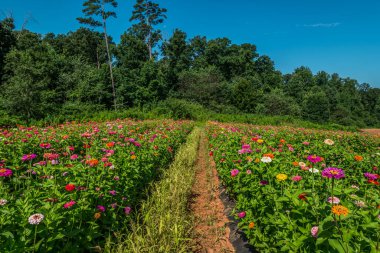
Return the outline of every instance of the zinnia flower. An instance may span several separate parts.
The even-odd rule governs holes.
[[[330,139],[326,139],[325,141],[324,139],[324,143],[331,146],[332,145],[334,145],[334,141]]]
[[[260,185],[267,185],[268,183],[269,182],[265,180],[261,180],[260,183]]]
[[[244,218],[246,216],[246,212],[245,211],[241,211],[243,212],[238,213],[238,217],[240,218]]]
[[[238,151],[239,154],[252,153],[252,149],[251,151],[250,146],[249,144],[243,144],[242,147],[242,149]]]
[[[355,155],[357,156],[354,156],[354,159],[357,161],[362,161],[363,159],[363,157],[359,155]]]
[[[129,215],[132,209],[130,209],[132,208],[128,206],[124,208],[124,213],[128,215]]]
[[[336,205],[332,207],[332,213],[333,213],[339,216],[342,215],[347,216],[349,212],[348,208],[345,207],[341,205]]]
[[[75,205],[76,203],[76,202],[72,200],[70,201],[66,203],[65,203],[63,207],[66,209],[68,209]]]
[[[69,191],[70,192],[75,190],[75,185],[73,184],[67,184],[65,187],[66,191]]]
[[[31,215],[28,219],[28,222],[33,225],[37,225],[43,221],[44,217],[44,215],[39,213]]]
[[[322,159],[322,158],[318,156],[314,155],[310,155],[306,158],[312,163],[317,163],[323,160]]]
[[[366,206],[364,201],[360,201],[358,200],[354,202],[356,206],[361,208],[366,207]]]
[[[311,235],[315,238],[317,238],[318,233],[319,229],[318,226],[315,226],[311,228]]]
[[[36,158],[38,156],[35,154],[26,154],[22,156],[22,160],[23,162],[32,160]]]
[[[278,174],[276,177],[277,180],[279,181],[283,181],[287,179],[289,177],[285,174]]]
[[[251,170],[247,170],[246,172],[247,174],[251,174],[253,172]]]
[[[99,161],[96,159],[89,159],[91,160],[86,160],[86,164],[90,166],[90,167],[94,167],[98,165]]]
[[[297,175],[293,177],[292,176],[292,181],[298,182],[298,181],[302,180],[302,177],[298,175]]]
[[[105,212],[106,208],[104,206],[98,205],[97,208],[100,212]]]
[[[331,178],[340,179],[345,177],[344,171],[341,169],[337,168],[333,168],[329,167],[331,168],[327,168],[322,171],[322,176],[327,178]]]
[[[309,168],[309,172],[315,173],[319,173],[319,170],[315,168]]]
[[[115,194],[116,196],[116,191],[114,190],[109,191],[110,194],[114,196]]]
[[[8,201],[5,199],[0,199],[0,206],[5,206],[3,205],[7,204]]]
[[[306,201],[307,200],[306,195],[307,197],[307,193],[302,193],[300,194],[299,194],[298,198],[301,200]]]
[[[11,170],[7,168],[0,168],[0,177],[8,177],[12,176],[13,173],[12,170]]]
[[[334,196],[333,198],[329,197],[327,201],[328,203],[333,204],[339,204],[340,203],[340,199]]]
[[[377,180],[377,179],[379,176],[377,174],[365,173],[364,172],[364,176],[369,180]]]
[[[238,175],[239,174],[239,170],[238,169],[234,169],[230,172],[232,177],[234,177]]]
[[[97,219],[99,219],[101,217],[101,213],[98,212],[94,214],[94,218]]]
[[[255,223],[254,222],[250,222],[248,227],[250,228],[248,229],[253,229],[255,225]]]
[[[266,156],[267,157],[262,157],[261,160],[263,163],[269,163],[273,160],[271,158]]]

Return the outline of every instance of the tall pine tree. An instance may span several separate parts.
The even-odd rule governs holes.
[[[107,24],[106,22],[109,17],[113,17],[116,18],[116,13],[112,11],[107,11],[106,6],[110,5],[115,9],[119,4],[114,0],[86,0],[83,5],[84,9],[81,11],[85,14],[85,18],[76,18],[80,23],[88,25],[92,27],[102,27],[103,29],[105,42],[106,44],[106,49],[108,58],[108,62],[110,71],[110,75],[112,87],[114,108],[115,110],[117,109],[116,100],[115,84],[113,75],[112,60],[111,53],[110,53],[108,37],[107,32]]]
[[[136,4],[134,5],[134,9],[130,21],[138,21],[138,23],[132,26],[131,31],[139,35],[140,38],[144,40],[148,48],[149,52],[149,58],[152,59],[153,55],[152,49],[157,43],[162,38],[160,30],[154,27],[162,23],[166,19],[166,15],[167,9],[159,7],[159,4],[146,0],[137,0]]]

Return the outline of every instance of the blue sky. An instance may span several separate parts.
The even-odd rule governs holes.
[[[268,55],[276,62],[276,67],[284,73],[290,73],[297,67],[302,65],[310,67],[313,73],[322,70],[332,73],[337,72],[343,77],[350,77],[356,79],[360,82],[366,82],[375,87],[380,87],[380,1],[373,0],[251,0],[159,0],[160,5],[168,9],[168,18],[162,28],[164,38],[168,38],[176,27],[183,30],[191,37],[198,35],[204,35],[209,38],[224,37],[230,38],[233,43],[243,43],[247,42],[255,44],[259,53]],[[82,0],[0,0],[0,15],[4,16],[7,12],[12,12],[19,29],[25,17],[32,17],[26,27],[35,32],[44,34],[48,32],[63,33],[76,29],[79,25],[75,18],[81,16]],[[130,26],[129,19],[135,0],[119,0],[118,19],[110,21],[109,30],[115,41],[119,41],[119,36]]]

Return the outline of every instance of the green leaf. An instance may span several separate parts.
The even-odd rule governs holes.
[[[335,249],[340,253],[346,253],[346,252],[342,246],[341,242],[339,240],[335,239],[328,239],[329,245],[334,249]]]

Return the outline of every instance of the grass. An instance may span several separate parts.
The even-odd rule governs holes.
[[[107,252],[132,252],[136,253],[141,252],[152,252],[156,253],[165,252],[175,252],[177,253],[190,251],[191,230],[192,224],[192,218],[188,210],[188,201],[190,196],[195,174],[194,165],[196,161],[201,129],[197,126],[188,137],[187,142],[179,150],[174,161],[168,170],[165,171],[161,181],[157,182],[152,188],[152,191],[148,198],[142,205],[130,227],[126,228],[125,235],[119,234],[115,243],[109,242],[105,250]]]

